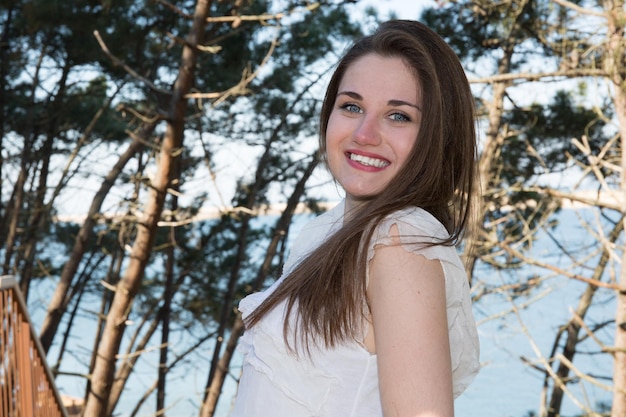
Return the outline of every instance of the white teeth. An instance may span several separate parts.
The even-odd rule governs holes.
[[[379,168],[381,168],[385,167],[389,165],[389,162],[378,159],[372,158],[365,156],[359,155],[352,153],[351,152],[349,156],[351,160],[356,161],[362,164],[367,166],[371,166]]]

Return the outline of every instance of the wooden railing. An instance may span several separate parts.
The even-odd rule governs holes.
[[[68,417],[67,413],[63,406],[51,373],[46,363],[44,352],[32,327],[25,303],[15,279],[9,276],[0,276],[0,417]]]

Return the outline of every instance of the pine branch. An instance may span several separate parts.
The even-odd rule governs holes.
[[[554,2],[564,7],[575,11],[581,14],[592,16],[601,17],[606,17],[606,13],[599,12],[581,7],[576,4],[566,0],[554,0]]]
[[[139,74],[129,66],[120,59],[111,53],[107,46],[100,35],[96,29],[93,33],[100,46],[102,50],[108,58],[112,61],[114,65],[122,67],[126,72],[134,78],[144,83],[151,89],[156,92],[167,96],[171,95],[172,92],[161,89],[155,85],[149,80]]]
[[[562,77],[566,78],[583,77],[604,77],[608,75],[604,70],[598,69],[589,69],[581,68],[579,69],[572,69],[563,71],[559,71],[540,73],[516,73],[498,74],[493,76],[481,78],[471,79],[468,81],[472,84],[481,84],[501,82],[521,80],[528,81],[539,81],[548,78],[558,78]]]

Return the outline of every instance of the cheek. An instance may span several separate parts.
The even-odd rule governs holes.
[[[411,138],[407,138],[407,140],[399,145],[396,149],[396,155],[401,165],[403,165],[409,159],[415,143],[416,141]]]
[[[406,161],[410,156],[412,149],[413,146],[412,145],[410,146],[405,146],[403,150],[402,151],[402,157],[403,161]]]
[[[337,146],[340,141],[341,133],[341,127],[336,118],[334,118],[331,113],[331,116],[328,121],[326,130],[325,139],[326,150],[331,150],[332,148]]]

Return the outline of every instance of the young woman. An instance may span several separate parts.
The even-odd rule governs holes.
[[[453,399],[463,392],[478,371],[478,340],[472,312],[467,278],[455,249],[468,220],[474,184],[474,167],[476,150],[472,96],[463,70],[455,54],[437,34],[415,21],[391,21],[383,24],[375,33],[356,42],[339,63],[327,90],[321,113],[320,144],[322,156],[336,181],[345,189],[345,199],[337,207],[311,221],[296,240],[282,277],[266,291],[250,295],[239,303],[247,329],[239,344],[245,360],[232,417],[437,417],[454,415]]]

